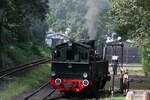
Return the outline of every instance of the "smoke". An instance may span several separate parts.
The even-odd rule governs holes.
[[[89,39],[91,40],[95,39],[97,31],[96,22],[99,12],[100,8],[100,4],[101,0],[88,0],[87,4],[88,8],[88,10],[85,16],[86,20],[86,23],[88,27],[88,31]]]

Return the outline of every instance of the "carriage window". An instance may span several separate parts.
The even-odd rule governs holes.
[[[67,59],[70,60],[74,60],[74,51],[72,49],[68,49],[66,53],[67,55]]]

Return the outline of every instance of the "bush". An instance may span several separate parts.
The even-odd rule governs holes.
[[[41,43],[33,45],[32,50],[34,51],[35,55],[37,55],[41,57],[46,57],[50,55],[51,53],[51,51],[50,46],[49,48],[46,44],[42,44]]]
[[[143,69],[146,76],[147,76],[147,73],[150,72],[150,47],[142,47],[141,50],[142,59]]]
[[[26,54],[28,51],[24,51],[24,50],[18,47],[12,46],[8,46],[10,47],[6,47],[9,49],[6,49],[6,52],[9,57],[15,62],[13,63],[20,64],[26,62],[28,58]]]
[[[15,45],[6,45],[2,48],[3,52],[2,52],[0,60],[0,65],[2,66],[0,66],[2,69],[7,67],[11,67],[15,65],[26,63],[32,60],[39,59],[37,58],[42,58],[46,57],[50,55],[51,50],[47,45],[43,43],[44,44],[40,43],[39,44],[37,43],[38,44],[26,43],[27,44],[21,43],[19,43]],[[9,64],[10,62],[11,64],[11,65]]]

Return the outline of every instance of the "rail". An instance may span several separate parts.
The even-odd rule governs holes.
[[[32,62],[20,65],[16,67],[10,68],[3,71],[0,71],[0,79],[4,78],[6,76],[14,73],[25,69],[31,68],[38,65],[46,63],[50,61],[50,58],[46,58],[42,59],[39,59]]]
[[[49,82],[47,82],[45,83],[37,89],[31,93],[31,94],[24,98],[24,100],[30,100],[28,99],[32,98],[32,96],[34,96],[36,94],[49,84]],[[42,100],[46,100],[47,98],[48,97],[54,93],[56,89],[52,89],[50,93],[43,98]]]

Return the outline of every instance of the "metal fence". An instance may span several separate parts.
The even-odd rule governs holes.
[[[123,56],[124,54],[123,58],[123,62],[127,64],[132,64],[133,63],[140,64],[141,62],[141,56],[140,56],[138,47],[131,47],[125,46],[123,49]],[[111,61],[111,59],[113,55],[117,55],[117,56],[121,57],[121,47],[108,47],[107,50],[106,59],[110,61]],[[122,58],[119,58],[119,62],[120,60]]]

